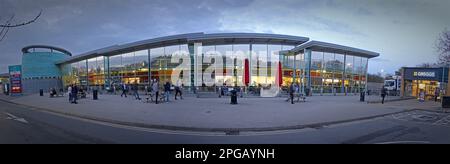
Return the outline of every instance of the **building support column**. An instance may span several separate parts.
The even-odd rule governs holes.
[[[450,78],[450,69],[446,68],[445,67],[446,71],[444,72],[447,72],[447,85],[445,96],[450,96],[450,80],[448,78]]]
[[[368,90],[368,72],[369,62],[369,58],[367,58],[366,63],[365,74],[366,78],[365,79],[365,93],[367,96]]]
[[[293,81],[294,83],[298,82],[296,81],[297,77],[296,73],[297,69],[296,62],[296,56],[298,56],[294,54],[293,59],[294,57],[293,62]]]
[[[310,73],[311,67],[311,50],[309,49],[304,49],[305,59],[305,76],[307,81],[306,82],[306,89],[308,89],[309,93],[310,94],[306,96],[308,96],[312,95],[311,84],[311,71]]]
[[[110,90],[112,86],[111,85],[111,77],[109,60],[109,56],[106,56],[102,59],[104,59],[104,64],[105,84],[104,82],[105,88],[110,88]]]
[[[346,64],[347,60],[347,56],[348,55],[344,54],[344,67],[343,76],[341,80],[342,80],[342,84],[341,93],[344,93],[345,96],[347,96],[347,91],[345,87],[345,82],[347,73],[346,72],[347,62]]]
[[[195,57],[195,53],[194,48],[195,50],[194,43],[189,43],[188,45],[189,55],[190,53],[191,68],[190,70],[191,74],[191,78],[190,89],[189,89],[191,93],[194,93],[195,87],[195,77],[194,79],[195,75],[194,76],[195,72],[195,60],[194,62]]]
[[[89,82],[89,70],[88,59],[84,60],[87,62],[85,62],[86,70],[86,77],[85,75],[86,79],[85,78],[86,81],[86,90],[89,91],[90,91]]]
[[[248,60],[249,67],[248,68],[249,73],[248,77],[249,75],[248,79],[250,80],[248,80],[249,82],[248,86],[251,86],[252,84],[252,71],[253,73],[252,65],[253,65],[252,61],[253,45],[254,44],[250,44],[249,54],[248,57],[249,57]],[[246,87],[246,94],[248,90],[248,87]]]
[[[401,80],[400,93],[400,97],[405,97],[405,87],[406,83],[405,76],[405,71],[404,73],[405,69],[403,68],[401,68]]]
[[[148,54],[147,58],[148,56],[148,88],[151,88],[152,86],[151,87],[152,83],[152,79],[153,81],[152,76],[151,67],[152,63],[151,58],[151,49],[146,50],[148,51],[147,56]],[[147,92],[146,90],[145,92]]]

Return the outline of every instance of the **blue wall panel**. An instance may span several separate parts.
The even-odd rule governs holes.
[[[23,55],[22,60],[23,74],[23,78],[30,78],[51,77],[61,77],[62,75],[60,70],[57,65],[55,65],[56,62],[64,59],[68,57],[67,55],[61,53],[51,52],[33,52],[31,53],[27,53]]]

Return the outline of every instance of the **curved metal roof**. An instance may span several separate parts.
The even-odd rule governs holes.
[[[72,56],[72,54],[68,51],[62,48],[52,46],[44,45],[33,45],[29,46],[22,48],[22,52],[25,54],[26,53],[31,53],[30,50],[31,49],[40,48],[44,49],[48,49],[60,52],[69,56]]]
[[[309,38],[303,37],[284,35],[274,34],[252,33],[219,33],[215,34],[205,34],[196,36],[189,38],[189,41],[196,42],[202,42],[204,46],[209,44],[213,45],[228,44],[247,44],[245,43],[262,44],[268,43],[275,44],[292,45],[296,46],[306,42],[310,39]]]
[[[354,56],[364,57],[371,58],[377,57],[381,54],[374,52],[360,49],[341,45],[331,43],[316,41],[310,41],[308,42],[303,44],[293,49],[288,51],[289,52],[293,52],[295,53],[304,51],[304,49],[310,49],[314,51],[326,52],[335,53],[346,54]]]
[[[56,64],[61,64],[75,62],[99,56],[110,56],[142,50],[160,47],[199,42],[200,42],[204,45],[212,45],[235,44],[246,44],[250,43],[257,44],[276,44],[291,45],[296,46],[306,42],[310,39],[309,38],[303,37],[284,35],[272,34],[250,33],[219,33],[215,34],[195,33],[189,33],[187,34],[175,35],[145,40],[121,45],[115,45],[92,51],[78,55],[72,57],[59,62]]]

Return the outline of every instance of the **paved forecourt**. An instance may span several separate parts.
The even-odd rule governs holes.
[[[92,98],[84,99],[79,100],[79,104],[70,104],[67,97],[57,98],[50,98],[47,96],[30,95],[7,100],[16,103],[26,105],[66,114],[87,118],[116,123],[125,123],[129,125],[148,127],[188,130],[241,129],[276,128],[300,127],[303,125],[307,125],[358,119],[401,112],[406,110],[417,109],[439,109],[439,103],[429,102],[421,103],[414,99],[401,101],[391,102],[384,104],[370,104],[363,102],[359,102],[359,96],[319,96],[309,97],[306,102],[297,103],[293,105],[285,101],[285,98],[239,98],[239,105],[229,105],[229,98],[204,98],[186,97],[182,100],[175,100],[171,96],[171,102],[161,104],[147,103],[131,98],[122,98],[117,95],[99,95],[99,100],[92,100]]]

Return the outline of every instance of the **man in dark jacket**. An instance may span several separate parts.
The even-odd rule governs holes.
[[[291,103],[292,104],[294,104],[294,99],[295,87],[293,82],[289,87],[289,92]]]
[[[125,99],[127,97],[127,93],[128,87],[124,82],[121,86],[122,92],[121,97],[125,96]]]
[[[156,79],[152,85],[152,92],[154,92],[155,97],[155,101],[157,105],[158,104],[159,90],[159,83]]]
[[[440,95],[440,91],[437,87],[434,94],[435,94],[434,97],[435,95],[434,99],[435,97],[435,102],[437,102]]]
[[[139,92],[138,94],[139,88],[137,82],[135,82],[132,87],[133,93],[134,96],[136,100],[141,100],[139,96]]]
[[[72,96],[72,102],[73,104],[77,104],[78,93],[78,89],[79,90],[77,85],[74,85],[72,89],[72,94],[73,98]]]
[[[170,82],[166,82],[165,86],[164,84],[165,101],[168,102],[169,102],[169,98],[171,89],[171,85]]]
[[[180,80],[177,80],[175,88],[175,100],[177,100],[177,95],[180,95],[180,98],[183,99],[182,94],[182,90],[181,92],[182,86],[182,84]]]
[[[382,103],[383,105],[384,103],[387,92],[385,87],[382,87],[381,91]]]

